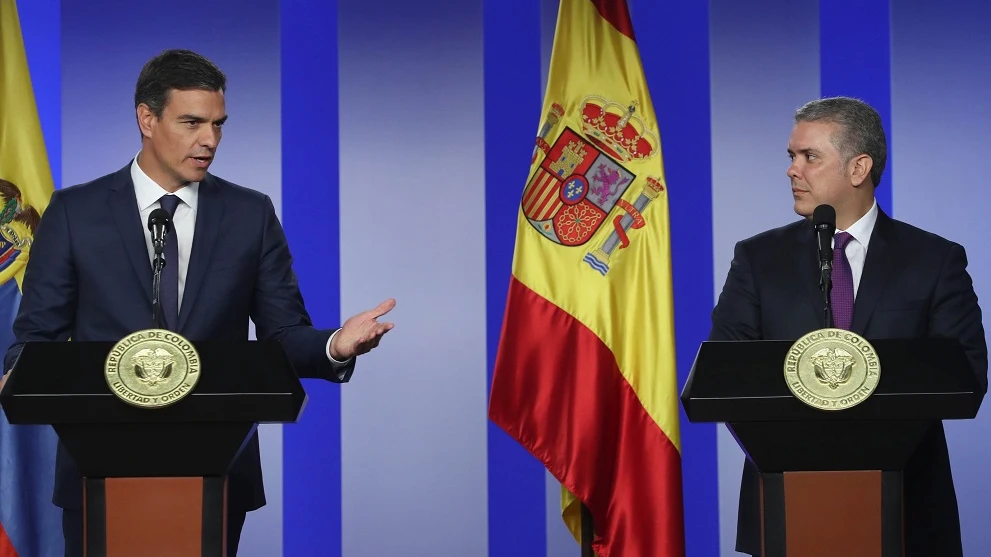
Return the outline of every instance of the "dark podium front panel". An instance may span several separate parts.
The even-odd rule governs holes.
[[[0,402],[11,424],[52,424],[62,443],[83,473],[87,557],[135,555],[170,555],[225,556],[226,535],[227,471],[259,423],[285,423],[298,421],[307,397],[279,342],[194,342],[200,357],[201,375],[193,390],[184,399],[162,408],[139,408],[124,402],[111,391],[104,376],[104,365],[114,342],[26,343],[0,395]]]
[[[880,360],[881,376],[873,395],[853,407],[832,411],[811,407],[794,396],[785,381],[784,364],[793,341],[711,341],[702,344],[680,399],[691,422],[724,422],[748,458],[760,471],[763,557],[901,556],[903,549],[902,510],[902,472],[923,437],[941,419],[973,419],[982,403],[984,391],[958,342],[947,339],[902,339],[898,340],[870,340]]]

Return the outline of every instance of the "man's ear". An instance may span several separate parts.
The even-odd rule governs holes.
[[[851,175],[851,179],[853,186],[858,187],[866,182],[870,184],[870,175],[873,165],[873,159],[868,155],[862,154],[852,158],[848,166],[848,169]]]
[[[151,137],[155,125],[158,119],[148,105],[141,103],[136,109],[136,117],[140,132],[143,137]]]

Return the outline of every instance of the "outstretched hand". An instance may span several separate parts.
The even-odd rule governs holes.
[[[368,352],[373,348],[377,347],[383,335],[394,327],[392,322],[378,323],[378,318],[389,312],[396,304],[395,299],[388,299],[374,308],[355,315],[347,319],[334,337],[330,347],[330,356],[338,361],[346,361],[354,357]]]

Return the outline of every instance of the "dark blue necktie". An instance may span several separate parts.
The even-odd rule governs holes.
[[[165,264],[162,273],[160,299],[166,328],[173,330],[177,328],[179,308],[178,255],[178,241],[174,221],[166,237],[164,253]],[[167,211],[174,218],[175,212],[180,200],[176,195],[168,194],[160,199],[161,207]]]

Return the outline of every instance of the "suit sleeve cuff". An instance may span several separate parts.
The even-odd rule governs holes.
[[[350,363],[351,359],[349,359],[346,361],[339,361],[332,357],[330,348],[333,340],[339,329],[331,334],[326,344],[325,352],[330,362],[336,366],[345,366]]]

